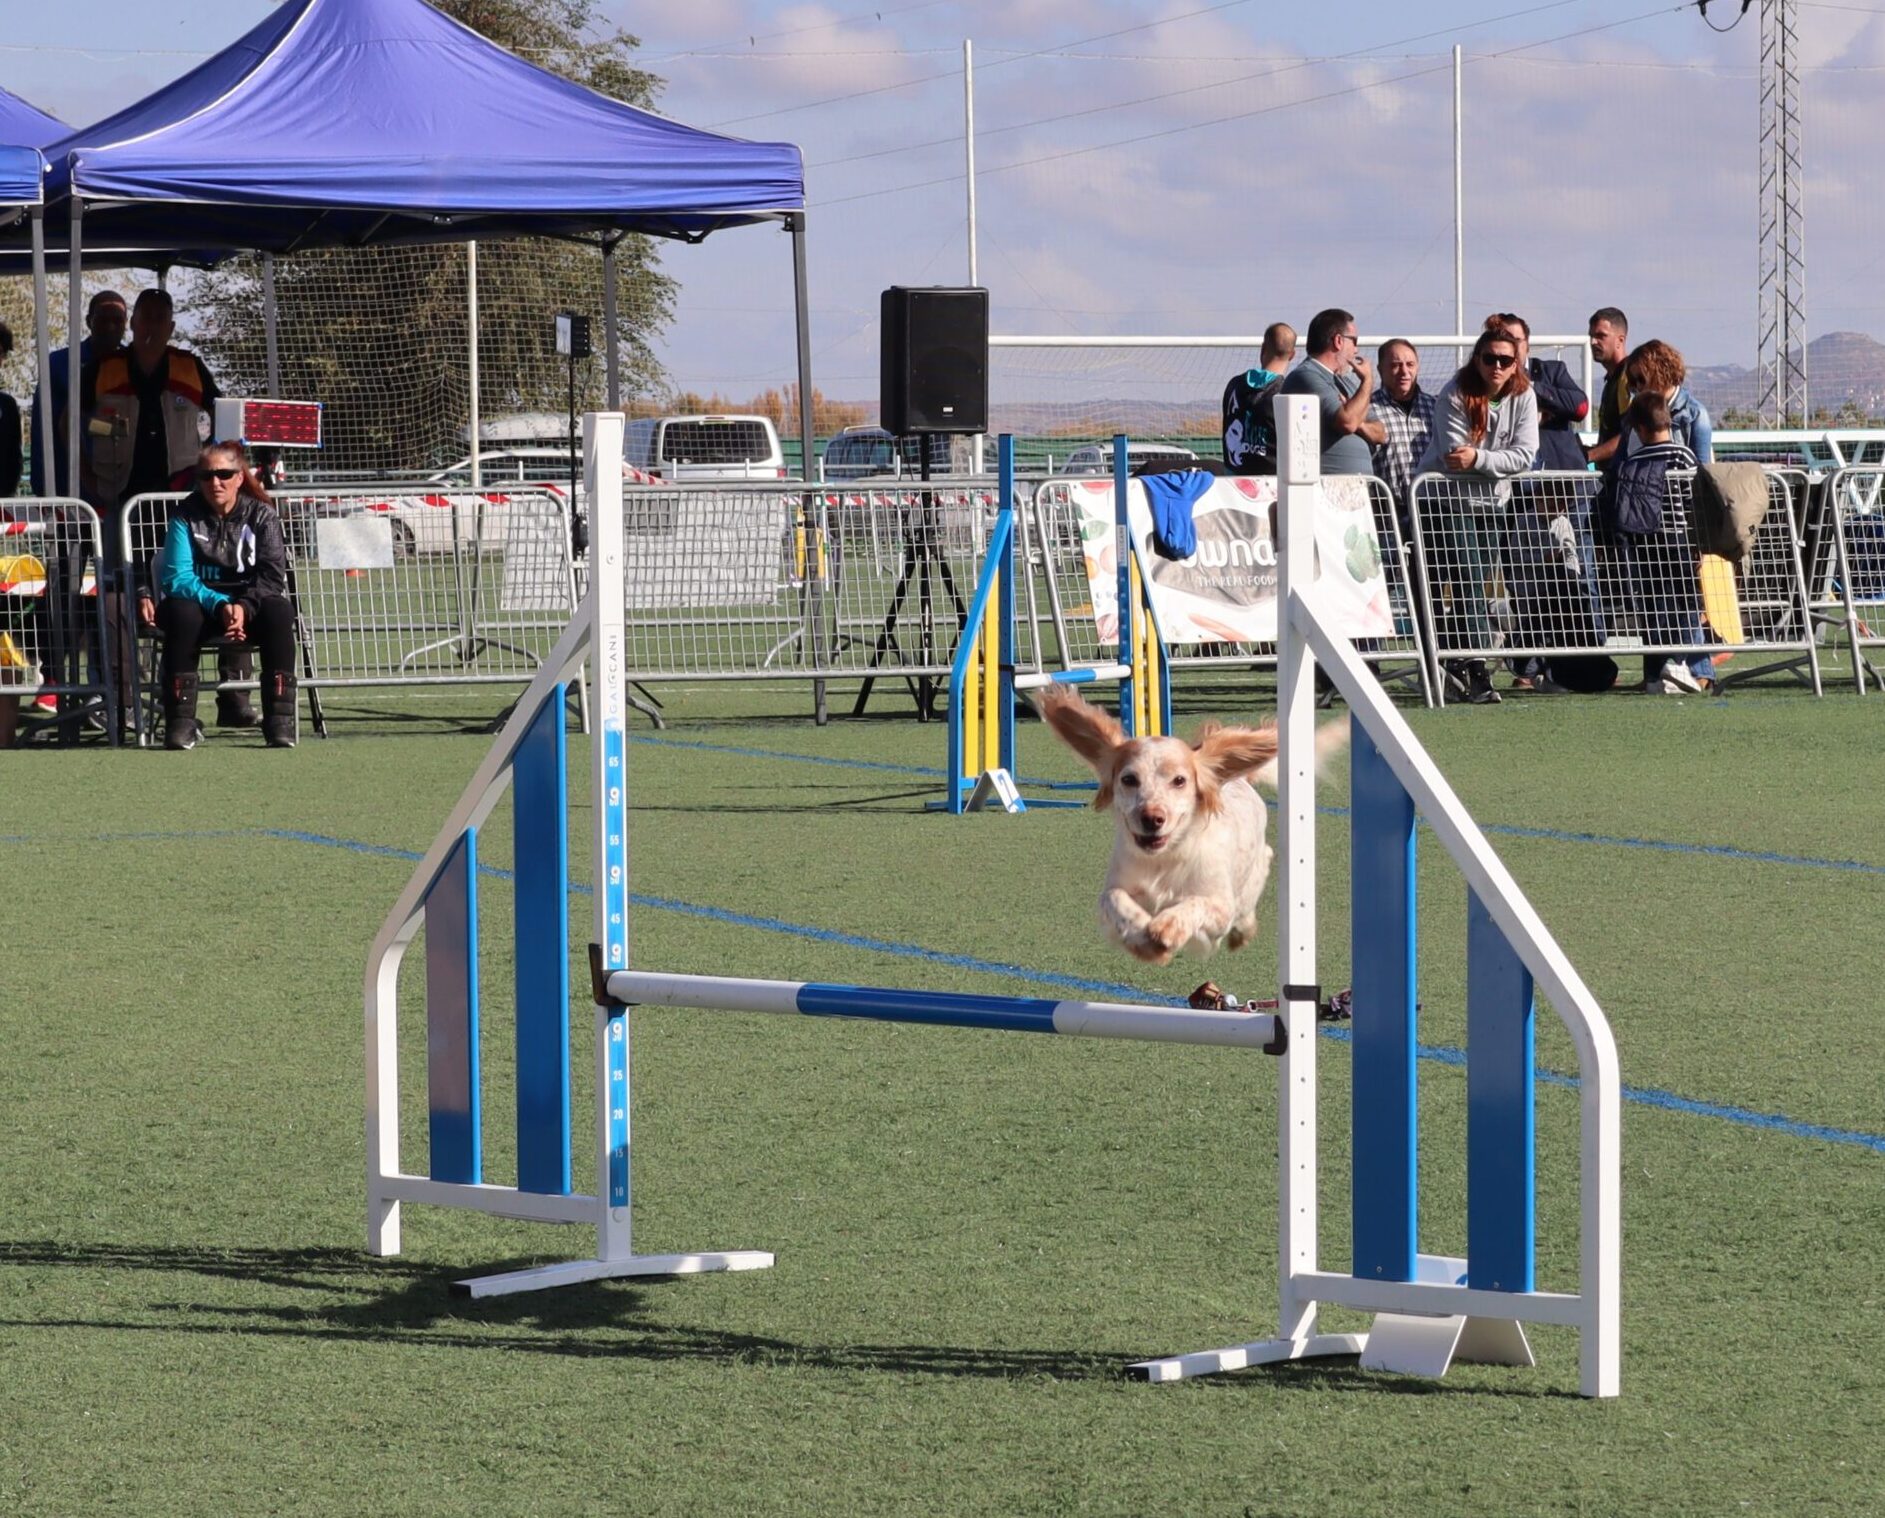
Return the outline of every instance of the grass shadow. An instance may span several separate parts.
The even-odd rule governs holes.
[[[772,1367],[977,1379],[1101,1383],[1129,1380],[1125,1368],[1140,1352],[908,1343],[860,1344],[824,1343],[660,1321],[650,1283],[673,1278],[641,1278],[471,1301],[450,1290],[455,1275],[434,1264],[331,1247],[275,1249],[0,1240],[0,1268],[56,1268],[194,1276],[322,1297],[327,1300],[239,1305],[190,1301],[151,1302],[150,1316],[0,1317],[0,1327],[289,1338],[540,1354],[568,1358]],[[1198,1387],[1247,1393],[1281,1389],[1423,1396],[1572,1397],[1576,1394],[1532,1385],[1505,1387],[1470,1386],[1362,1372],[1352,1357],[1293,1362],[1202,1380]],[[528,1256],[481,1267],[479,1274],[493,1274],[542,1263]]]

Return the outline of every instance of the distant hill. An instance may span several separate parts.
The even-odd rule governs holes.
[[[1885,345],[1860,332],[1833,332],[1813,340],[1806,347],[1807,388],[1811,409],[1836,411],[1847,402],[1855,403],[1867,416],[1885,416]],[[1760,404],[1758,371],[1739,365],[1717,365],[1690,369],[1688,386],[1718,420],[1729,408],[1752,410]]]

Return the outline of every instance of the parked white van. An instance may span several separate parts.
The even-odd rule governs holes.
[[[687,415],[629,420],[624,443],[625,463],[667,481],[785,478],[787,473],[777,432],[770,418],[754,415]]]

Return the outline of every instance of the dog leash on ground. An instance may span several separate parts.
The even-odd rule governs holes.
[[[1224,991],[1213,982],[1207,980],[1191,992],[1187,1004],[1194,1009],[1257,1012],[1274,1012],[1280,1009],[1280,1001],[1275,998],[1258,999],[1246,1002]],[[1344,988],[1317,1005],[1317,1022],[1348,1021],[1352,1019],[1352,988]]]

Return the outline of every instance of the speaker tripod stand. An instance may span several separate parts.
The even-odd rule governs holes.
[[[967,625],[967,608],[948,563],[938,507],[930,483],[931,434],[922,434],[922,486],[916,505],[902,507],[903,554],[891,601],[868,666],[873,672],[883,667],[886,654],[894,649],[898,662],[908,663],[897,634],[906,599],[914,584],[918,595],[916,664],[926,670],[936,663],[936,586],[946,592],[960,632]],[[913,677],[903,676],[916,702],[918,721],[928,722],[934,715],[938,677],[927,672]],[[853,707],[853,716],[863,715],[877,677],[874,673],[864,678]]]

